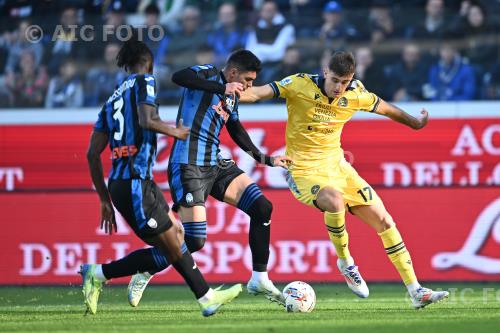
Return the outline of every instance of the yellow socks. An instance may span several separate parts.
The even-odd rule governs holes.
[[[394,226],[378,234],[381,238],[385,249],[387,254],[391,261],[398,271],[405,285],[409,285],[418,281],[414,272],[410,255],[406,248],[401,236],[399,232],[395,226]]]
[[[324,216],[324,220],[328,231],[329,237],[335,247],[338,258],[346,260],[344,259],[350,258],[350,253],[348,247],[348,234],[345,228],[345,211],[335,213],[325,212]]]

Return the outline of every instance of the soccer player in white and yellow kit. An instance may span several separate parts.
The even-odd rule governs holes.
[[[327,230],[338,256],[337,266],[345,278],[350,289],[361,298],[369,297],[369,290],[349,252],[348,243],[348,234],[345,227],[345,210],[347,209],[374,229],[380,237],[388,256],[398,271],[411,297],[414,307],[420,308],[448,297],[448,291],[435,291],[421,287],[416,278],[409,253],[392,218],[386,210],[379,196],[345,159],[340,140],[342,129],[345,123],[351,119],[355,112],[362,111],[377,113],[417,130],[423,128],[428,122],[428,112],[423,109],[417,119],[393,105],[384,101],[374,94],[367,91],[359,80],[354,79],[355,63],[352,54],[347,52],[335,52],[324,72],[324,77],[306,74],[296,74],[266,85],[248,89],[241,94],[240,101],[249,102],[279,97],[286,99],[288,118],[286,130],[286,155],[292,158],[293,162],[287,174],[287,182],[292,193],[300,202],[325,212],[324,217]]]

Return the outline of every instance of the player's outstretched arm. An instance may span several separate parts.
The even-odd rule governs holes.
[[[217,81],[209,80],[203,78],[197,75],[195,71],[190,68],[185,68],[185,69],[175,72],[172,77],[172,81],[179,86],[184,87],[189,89],[202,90],[211,93],[222,95],[232,95],[236,94],[239,95],[243,89],[243,85],[238,82],[234,82],[223,84]]]
[[[422,109],[420,114],[417,119],[396,106],[381,99],[378,107],[375,113],[382,115],[416,130],[420,129],[426,126],[428,119],[429,115],[427,110]]]
[[[263,86],[257,86],[251,87],[247,89],[240,93],[240,96],[239,101],[242,102],[252,103],[257,101],[270,99],[274,97],[274,91],[271,86],[270,84],[267,84]]]
[[[147,104],[141,104],[139,107],[138,118],[140,127],[159,133],[175,137],[179,139],[184,140],[189,136],[190,129],[182,125],[182,118],[179,122],[175,128],[162,121],[158,113],[157,108],[151,105]]]
[[[236,144],[243,150],[255,159],[258,163],[265,164],[269,166],[278,166],[286,168],[293,162],[289,157],[285,156],[271,156],[263,154],[253,143],[248,133],[239,120],[235,119],[236,120],[230,120],[226,123],[226,127],[231,137]]]
[[[99,196],[101,204],[101,229],[105,229],[106,233],[112,234],[113,228],[116,233],[117,227],[114,212],[111,202],[110,196],[104,180],[102,163],[100,155],[107,146],[109,137],[107,133],[94,130],[91,136],[89,147],[87,153],[87,159],[93,184]]]

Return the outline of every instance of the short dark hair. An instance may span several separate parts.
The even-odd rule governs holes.
[[[231,53],[226,63],[226,67],[233,67],[237,69],[241,72],[247,72],[254,71],[259,73],[261,69],[261,62],[255,54],[248,50],[242,49],[235,51]]]
[[[118,67],[123,68],[127,71],[136,65],[140,63],[147,63],[147,61],[154,61],[153,53],[149,48],[144,42],[138,40],[137,30],[133,29],[132,37],[124,42],[117,56],[117,63]]]
[[[343,76],[349,75],[355,73],[355,60],[353,54],[350,52],[340,51],[336,51],[330,59],[328,66],[331,71],[338,75]]]
[[[150,3],[145,9],[144,12],[147,16],[147,14],[159,16],[160,15],[160,11],[157,5],[153,2],[154,3]]]

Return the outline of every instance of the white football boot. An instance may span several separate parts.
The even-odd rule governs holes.
[[[132,307],[136,307],[139,303],[142,297],[143,293],[147,286],[149,282],[153,276],[147,272],[142,273],[138,273],[132,276],[128,286],[128,299],[129,303]]]
[[[257,281],[259,280],[250,279],[247,284],[247,290],[249,294],[254,295],[263,295],[272,302],[276,302],[280,305],[285,306],[285,300],[283,295],[281,291],[276,288],[271,280],[267,279],[268,280],[263,280]]]
[[[351,265],[345,264],[345,261],[338,259],[337,262],[337,266],[339,270],[344,277],[346,281],[348,286],[352,291],[356,295],[361,298],[367,298],[369,295],[369,290],[366,283],[359,272],[358,267],[353,264]]]
[[[448,291],[434,291],[427,288],[421,287],[416,290],[416,293],[410,293],[410,298],[415,309],[419,309],[433,303],[437,303],[446,299],[450,296]]]

